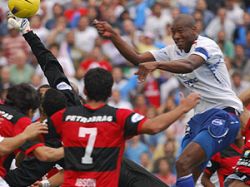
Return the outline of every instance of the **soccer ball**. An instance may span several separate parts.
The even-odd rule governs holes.
[[[40,0],[8,0],[8,6],[13,15],[20,18],[24,18],[33,17],[31,16],[35,15],[39,8],[40,4]]]

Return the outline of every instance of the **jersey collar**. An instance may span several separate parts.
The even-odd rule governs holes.
[[[83,106],[89,109],[93,110],[97,110],[101,108],[107,104],[105,103],[103,104],[102,104],[95,108],[87,104],[84,104]]]

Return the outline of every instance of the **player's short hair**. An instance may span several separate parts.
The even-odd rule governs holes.
[[[42,101],[42,105],[43,111],[47,116],[51,116],[52,115],[56,112],[66,107],[67,103],[67,100],[64,94],[56,89],[50,88],[45,94]]]
[[[42,86],[38,87],[37,91],[39,96],[40,102],[39,111],[41,116],[41,114],[45,114],[44,113],[42,105],[44,97],[45,94],[47,90],[46,89],[50,89],[50,86],[47,84],[43,84],[45,85],[40,85]],[[43,89],[45,89],[45,90],[44,92]]]
[[[34,110],[38,108],[40,103],[39,97],[37,92],[34,88],[27,84],[23,84],[25,83],[17,85],[9,88],[7,92],[8,92],[6,97],[5,104],[11,106],[15,107],[20,110],[23,114],[27,114],[30,109]]]
[[[42,84],[44,85],[39,86],[37,90],[38,91],[42,89],[43,88],[50,88],[50,85],[46,84]]]
[[[50,86],[47,84],[43,84],[45,85],[40,85],[42,86],[38,87],[37,91],[41,101],[41,99],[42,99],[45,93],[42,92],[42,89],[50,89]]]
[[[95,68],[90,70],[86,73],[86,74],[84,78],[85,89],[88,99],[96,101],[102,101],[106,102],[109,97],[111,96],[113,83],[114,81],[111,73],[106,70],[105,70],[102,68]]]

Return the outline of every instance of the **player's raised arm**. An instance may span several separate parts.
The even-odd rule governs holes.
[[[73,91],[72,87],[69,81],[65,75],[63,71],[63,69],[58,61],[55,57],[43,44],[38,36],[30,29],[30,25],[28,19],[23,19],[14,17],[13,15],[9,14],[8,23],[9,24],[16,28],[20,30],[20,31],[31,48],[33,53],[36,57],[38,62],[46,77],[48,81],[50,86],[55,89],[60,90],[64,93],[67,98],[67,102],[71,105],[79,105],[81,104],[79,99]]]
[[[14,17],[13,15],[9,14],[8,23],[9,24],[16,28],[20,30],[20,31],[31,48],[34,55],[36,56],[37,60],[49,82],[51,87],[56,87],[57,82],[58,80],[56,79],[66,79],[63,81],[66,81],[69,85],[69,83],[63,72],[63,70],[60,64],[54,56],[43,44],[39,38],[30,28],[30,24],[28,20],[29,19],[23,19]],[[53,69],[54,73],[51,72]]]
[[[180,105],[175,108],[175,109],[171,111],[160,115],[154,118],[150,119],[149,119],[142,125],[140,134],[141,133],[151,134],[155,134],[164,130],[167,128],[174,122],[184,114],[193,108],[197,105],[200,99],[200,95],[196,93],[191,93],[187,98],[183,98],[181,101]]]
[[[1,138],[2,140],[0,143],[0,156],[6,155],[6,154],[10,153],[15,150],[23,144],[28,140],[32,139],[43,133],[43,134],[49,132],[46,130],[48,130],[47,126],[41,123],[37,122],[26,127],[26,128],[23,132],[16,136],[11,138]]]
[[[132,64],[137,65],[141,63],[149,61],[153,61],[155,60],[153,56],[150,52],[148,52],[141,54],[137,53],[135,49],[129,45],[123,40],[119,34],[115,32],[113,28],[107,22],[95,20],[93,23],[93,24],[96,28],[101,36],[105,37],[110,39],[119,51],[126,59],[132,63]]]

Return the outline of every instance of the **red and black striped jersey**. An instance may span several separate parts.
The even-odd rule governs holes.
[[[54,114],[51,118],[58,134],[60,134],[63,142],[65,154],[64,160],[65,162],[64,182],[63,187],[81,186],[92,187],[92,186],[99,187],[117,187],[120,173],[120,167],[125,145],[125,140],[135,135],[139,134],[143,123],[147,120],[145,117],[137,113],[124,109],[119,109],[105,105],[94,109],[87,105],[82,106],[77,106],[64,109]]]
[[[222,151],[215,154],[211,159],[205,170],[206,173],[212,174],[216,172],[216,170],[218,175],[220,186],[220,187],[224,187],[224,179],[229,175],[233,173],[236,166],[236,164],[240,157],[242,153],[242,150],[234,144],[231,144],[231,145]]]
[[[31,124],[31,119],[29,118],[12,107],[4,105],[0,105],[0,136],[7,137],[13,137],[21,133],[27,126]],[[3,177],[5,176],[6,172],[9,168],[12,160],[14,157],[14,156],[10,154],[0,158],[0,176]]]
[[[237,163],[237,166],[235,170],[237,172],[243,173],[248,176],[250,177],[250,119],[249,119],[247,124],[246,127],[245,134],[246,142],[244,146],[244,150],[241,156],[241,157]]]

